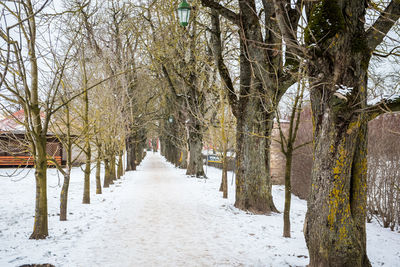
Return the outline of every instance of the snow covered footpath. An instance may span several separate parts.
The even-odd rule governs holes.
[[[71,178],[68,222],[58,221],[59,192],[58,179],[55,169],[49,170],[48,180],[49,218],[49,239],[38,241],[28,239],[33,227],[34,202],[34,183],[33,172],[25,172],[14,178],[0,177],[0,266],[15,266],[34,263],[51,263],[58,266],[305,266],[309,261],[308,254],[302,231],[306,207],[306,202],[293,196],[291,217],[292,223],[292,238],[288,239],[282,237],[282,214],[274,214],[267,216],[248,214],[233,207],[234,199],[234,187],[229,174],[229,199],[225,200],[218,191],[221,173],[218,169],[207,167],[207,174],[210,179],[204,180],[185,177],[185,170],[177,169],[168,163],[158,154],[150,153],[136,171],[127,173],[123,178],[99,195],[92,194],[91,205],[81,205],[83,186],[83,172],[76,167]],[[368,253],[373,266],[400,266],[400,234],[382,228],[375,224],[368,224]],[[278,209],[282,212],[284,201],[284,188],[280,186],[273,186],[274,201]],[[90,189],[95,192],[94,175]],[[0,175],[4,173],[11,170],[0,169]]]

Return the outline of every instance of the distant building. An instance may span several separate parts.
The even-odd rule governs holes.
[[[0,121],[0,166],[34,166],[34,161],[29,149],[29,143],[27,139],[24,125],[20,122],[23,122],[25,118],[24,114],[24,110],[20,110]],[[48,156],[54,158],[60,165],[62,162],[63,150],[60,142],[54,134],[49,133],[47,136],[47,144],[46,149]],[[52,165],[50,161],[48,165]]]
[[[275,140],[280,140],[280,135],[278,125],[277,123],[274,123],[274,127],[272,132],[271,149],[271,158],[270,162],[271,178],[272,184],[285,184],[285,168],[286,160],[284,155],[281,151],[281,145]],[[289,121],[281,120],[280,122],[283,133],[286,135],[289,128]]]

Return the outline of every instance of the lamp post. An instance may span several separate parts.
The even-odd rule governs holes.
[[[180,24],[181,25],[184,27],[185,27],[188,25],[190,16],[191,8],[190,4],[185,0],[181,0],[183,1],[179,4],[177,11],[178,11],[178,16]]]

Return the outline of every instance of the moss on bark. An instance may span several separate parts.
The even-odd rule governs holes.
[[[305,36],[304,36],[306,44],[310,44],[315,42],[319,42],[326,39],[330,38],[334,36],[341,31],[345,30],[345,23],[343,14],[341,8],[336,0],[323,0],[316,4],[313,8],[311,12],[310,19],[305,31]]]

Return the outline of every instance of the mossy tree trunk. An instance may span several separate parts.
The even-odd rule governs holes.
[[[305,34],[305,40],[308,47],[307,52],[310,59],[308,68],[311,84],[311,98],[314,127],[314,161],[312,171],[311,189],[306,217],[305,236],[310,255],[310,266],[370,266],[366,249],[366,197],[367,185],[366,181],[367,167],[367,124],[370,117],[367,104],[367,73],[371,54],[400,15],[400,1],[392,1],[375,23],[369,30],[365,31],[365,19],[366,6],[363,0],[330,1],[324,0],[313,4]],[[393,17],[392,12],[398,14]],[[392,16],[389,20],[386,16]]]
[[[182,149],[181,152],[180,162],[179,167],[183,169],[186,169],[187,167],[188,152],[187,149]]]
[[[307,208],[305,235],[310,255],[310,266],[370,266],[366,252],[366,233],[365,229],[366,203],[366,192],[367,188],[366,181],[367,166],[366,151],[367,119],[362,115],[355,115],[354,110],[349,113],[343,110],[338,112],[335,108],[328,104],[321,108],[317,108],[315,98],[317,96],[313,93],[313,116],[315,121],[314,148],[314,160],[312,172],[312,185]],[[344,119],[342,115],[349,116],[352,112],[353,118]],[[365,74],[362,78],[366,78]]]

